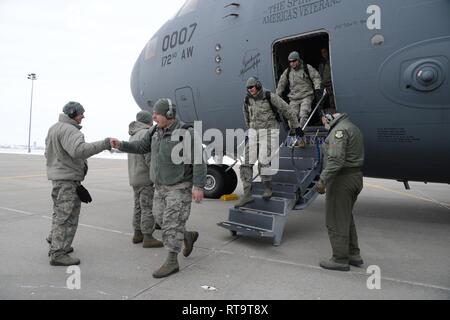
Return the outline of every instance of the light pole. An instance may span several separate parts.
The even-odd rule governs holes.
[[[32,152],[31,151],[30,145],[31,135],[31,131],[32,113],[33,93],[33,84],[34,80],[37,80],[37,77],[35,73],[31,73],[29,74],[28,75],[28,79],[30,79],[32,84],[31,87],[31,94],[30,113],[29,128],[28,147],[28,153]]]

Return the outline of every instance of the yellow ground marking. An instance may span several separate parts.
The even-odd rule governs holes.
[[[384,187],[379,185],[368,183],[364,183],[364,185],[373,188],[378,189],[397,194],[402,195],[402,196],[424,201],[433,203],[445,207],[445,208],[450,209],[450,204],[444,203],[433,199],[427,198],[422,197],[404,192]]]

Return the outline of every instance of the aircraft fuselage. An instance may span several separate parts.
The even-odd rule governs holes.
[[[299,44],[313,66],[318,67],[313,52],[308,52],[308,43],[319,46],[326,36],[329,51],[337,111],[347,113],[364,134],[366,157],[364,171],[365,176],[402,180],[450,183],[450,34],[450,1],[420,0],[374,1],[324,0],[244,1],[240,2],[196,0],[189,0],[176,17],[166,23],[152,38],[139,56],[132,74],[131,85],[133,95],[140,108],[150,110],[157,98],[168,97],[176,101],[178,114],[184,122],[202,121],[203,129],[216,128],[222,130],[244,127],[242,108],[245,92],[245,81],[251,76],[257,76],[266,88],[274,91],[280,73],[287,64],[287,52]]]

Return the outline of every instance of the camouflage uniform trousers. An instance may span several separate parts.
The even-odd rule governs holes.
[[[81,207],[81,202],[75,188],[81,183],[74,181],[52,181],[53,189],[52,188],[53,210],[52,229],[50,233],[51,237],[51,241],[49,255],[52,259],[57,257],[65,254],[71,246],[77,229]]]
[[[183,182],[171,186],[163,185],[155,185],[155,190],[153,206],[153,212],[156,222],[161,226],[162,234],[162,240],[165,248],[171,252],[180,252],[183,244],[186,223],[190,215],[192,199],[192,182]]]
[[[140,231],[144,234],[153,234],[154,231],[155,221],[152,211],[154,194],[154,188],[153,184],[148,186],[140,187],[133,187],[134,195],[134,208],[133,219],[132,224],[135,231]]]
[[[250,187],[253,176],[253,167],[257,160],[258,162],[258,171],[261,176],[261,180],[264,182],[268,182],[272,180],[272,175],[276,174],[276,171],[270,169],[278,169],[277,159],[272,159],[272,149],[277,149],[279,145],[279,132],[275,134],[275,130],[265,129],[262,130],[249,130],[249,140],[245,147],[244,156],[244,160],[240,167],[240,176],[244,189]]]
[[[299,100],[292,100],[289,105],[293,116],[296,116],[298,120],[301,127],[302,128],[303,128],[307,121],[309,117],[313,100],[313,96],[311,95]],[[292,129],[292,126],[290,122],[290,126]]]

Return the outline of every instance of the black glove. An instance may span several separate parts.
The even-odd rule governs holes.
[[[296,136],[301,137],[303,137],[305,135],[301,127],[299,127],[295,129],[295,132]]]
[[[324,89],[315,89],[314,92],[315,98],[317,102],[321,99],[323,95]]]
[[[87,189],[81,185],[79,185],[78,187],[77,185],[76,191],[81,201],[85,203],[89,203],[92,202],[92,199]]]
[[[290,129],[288,130],[289,132],[289,136],[295,136],[296,134],[296,130],[294,129]]]

